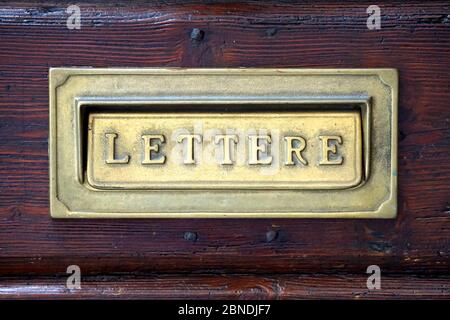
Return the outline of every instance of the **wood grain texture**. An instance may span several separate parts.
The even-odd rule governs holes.
[[[119,273],[206,273],[235,272],[255,273],[340,272],[364,274],[368,265],[377,264],[387,273],[447,275],[449,270],[450,240],[450,123],[449,119],[450,65],[450,29],[449,6],[447,1],[423,2],[379,1],[382,17],[382,30],[368,30],[366,8],[373,3],[330,1],[293,4],[284,2],[257,2],[206,4],[191,2],[181,4],[133,2],[111,2],[107,4],[77,1],[82,11],[81,30],[70,30],[66,28],[67,4],[55,1],[29,2],[6,1],[0,4],[0,270],[2,276],[63,274],[69,264],[78,264],[84,275]],[[348,68],[397,67],[400,75],[399,120],[399,214],[396,220],[287,220],[279,219],[205,220],[52,220],[49,216],[48,189],[48,68],[64,66],[117,67],[295,67]],[[204,32],[203,37],[191,39],[192,28],[198,28]]]
[[[336,297],[347,299],[448,299],[450,284],[450,277],[443,277],[387,276],[382,278],[381,290],[368,290],[366,286],[366,278],[361,275],[330,275],[318,274],[300,275],[296,274],[270,275],[226,274],[228,275],[193,275],[189,276],[171,275],[152,275],[144,277],[127,277],[101,276],[82,278],[81,289],[66,289],[66,278],[44,278],[22,279],[8,278],[0,281],[0,299],[25,299],[29,298],[50,299],[54,298],[73,299],[204,299],[258,299],[332,299]]]

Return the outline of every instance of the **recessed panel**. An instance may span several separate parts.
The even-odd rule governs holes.
[[[260,113],[93,113],[89,118],[87,181],[91,186],[101,189],[243,189],[342,189],[357,186],[362,180],[362,140],[360,114],[356,111],[326,112],[306,112]]]

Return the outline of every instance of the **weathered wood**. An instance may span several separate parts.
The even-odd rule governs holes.
[[[66,29],[66,5],[52,0],[42,4],[9,1],[0,6],[0,275],[40,274],[49,275],[64,271],[69,264],[79,264],[85,275],[115,272],[246,272],[250,273],[343,272],[363,273],[368,265],[377,264],[386,272],[448,274],[450,249],[450,138],[449,110],[450,74],[450,23],[448,2],[381,2],[382,30],[368,30],[366,26],[366,9],[371,3],[333,1],[297,4],[277,2],[208,5],[197,2],[174,5],[147,3],[80,4],[82,12],[81,30]],[[48,205],[48,70],[51,66],[132,67],[315,67],[345,68],[396,67],[400,74],[399,118],[399,217],[395,220],[284,220],[280,219],[240,220],[70,220],[58,221],[50,219]],[[203,31],[202,36],[190,35],[194,27]]]
[[[94,277],[82,278],[81,289],[67,289],[66,284],[66,278],[3,279],[0,283],[0,298],[9,299],[50,299],[54,298],[63,299],[205,299],[213,297],[217,299],[330,299],[336,298],[350,299],[448,299],[450,287],[450,277],[433,278],[408,276],[383,276],[381,282],[381,290],[368,290],[366,286],[366,277],[350,275],[322,275],[318,274],[300,275],[296,274],[274,275],[229,275],[196,275],[186,276],[156,275],[145,277]]]

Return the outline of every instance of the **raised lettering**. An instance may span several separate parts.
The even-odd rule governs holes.
[[[303,165],[307,165],[308,163],[303,157],[301,153],[306,147],[306,142],[304,138],[299,136],[287,136],[283,138],[286,140],[286,159],[285,164],[288,165],[293,165],[295,164],[293,160],[293,154],[295,154],[298,161],[300,161]],[[292,146],[294,141],[297,141],[299,145],[296,147]]]
[[[326,135],[328,136],[319,136],[320,141],[321,139],[322,145],[322,157],[319,163],[321,165],[341,165],[343,162],[343,157],[337,153],[337,147],[336,143],[338,144],[342,144],[342,137],[340,136],[330,136]],[[331,159],[329,158],[329,154],[330,152],[335,155],[336,155],[336,159]],[[330,142],[336,142],[331,145],[330,146]]]
[[[130,156],[126,155],[120,159],[115,158],[115,140],[118,136],[118,134],[114,133],[106,133],[105,135],[108,140],[107,143],[107,156],[106,160],[105,160],[107,164],[126,164],[129,162]]]
[[[142,139],[144,140],[144,159],[141,164],[163,164],[165,161],[166,157],[162,154],[159,158],[155,159],[152,158],[152,152],[156,153],[160,151],[159,150],[160,145],[165,142],[165,137],[162,135],[142,135]],[[159,140],[160,144],[154,144],[152,146],[152,140]]]
[[[186,150],[185,155],[184,164],[194,164],[196,163],[194,157],[194,141],[195,139],[198,143],[202,143],[202,139],[201,135],[193,134],[195,135],[187,134],[182,134],[184,135],[179,135],[177,138],[177,143],[182,143],[186,138]]]
[[[237,135],[219,135],[215,136],[215,144],[219,144],[221,140],[222,142],[223,140],[223,159],[221,163],[223,165],[229,165],[233,164],[231,157],[232,142],[236,143],[237,144],[239,140]]]
[[[271,137],[268,135],[259,136],[255,135],[251,135],[247,138],[249,138],[249,159],[248,163],[251,165],[260,164],[266,165],[271,164],[272,160],[272,156],[268,154],[266,154],[266,158],[264,159],[260,159],[260,152],[263,153],[267,153],[268,148],[268,144],[272,143],[271,142]],[[267,142],[268,143],[259,145],[259,140],[266,140]]]

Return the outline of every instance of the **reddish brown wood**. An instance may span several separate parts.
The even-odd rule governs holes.
[[[170,275],[153,275],[145,277],[96,277],[82,278],[81,289],[67,289],[66,284],[66,278],[3,279],[0,283],[0,299],[24,299],[28,298],[41,299],[57,298],[70,299],[207,299],[212,297],[216,299],[330,299],[336,298],[349,299],[448,299],[450,283],[450,278],[446,277],[382,276],[381,290],[368,290],[366,286],[366,277],[359,275],[323,275],[317,274],[301,275],[295,274],[273,275],[194,275],[190,276]]]
[[[363,274],[368,264],[378,264],[386,273],[448,274],[450,249],[450,127],[449,123],[450,51],[449,5],[447,1],[424,2],[381,1],[382,30],[372,31],[366,28],[366,9],[371,3],[331,1],[294,4],[275,2],[208,5],[196,2],[175,5],[120,2],[105,4],[81,3],[82,30],[67,30],[66,25],[66,5],[53,1],[33,3],[9,1],[0,5],[0,275],[53,275],[64,272],[69,264],[79,264],[84,275],[108,274],[112,272],[167,273],[192,272],[240,272],[253,273],[342,272]],[[394,220],[284,220],[280,219],[240,220],[51,220],[48,209],[48,68],[63,66],[120,67],[315,67],[346,68],[397,67],[400,75],[399,120],[399,217]],[[191,39],[190,34],[194,27],[204,31],[203,39]],[[195,232],[198,237],[196,241],[185,240],[185,232]],[[265,234],[272,230],[279,232],[274,240],[268,241]]]

